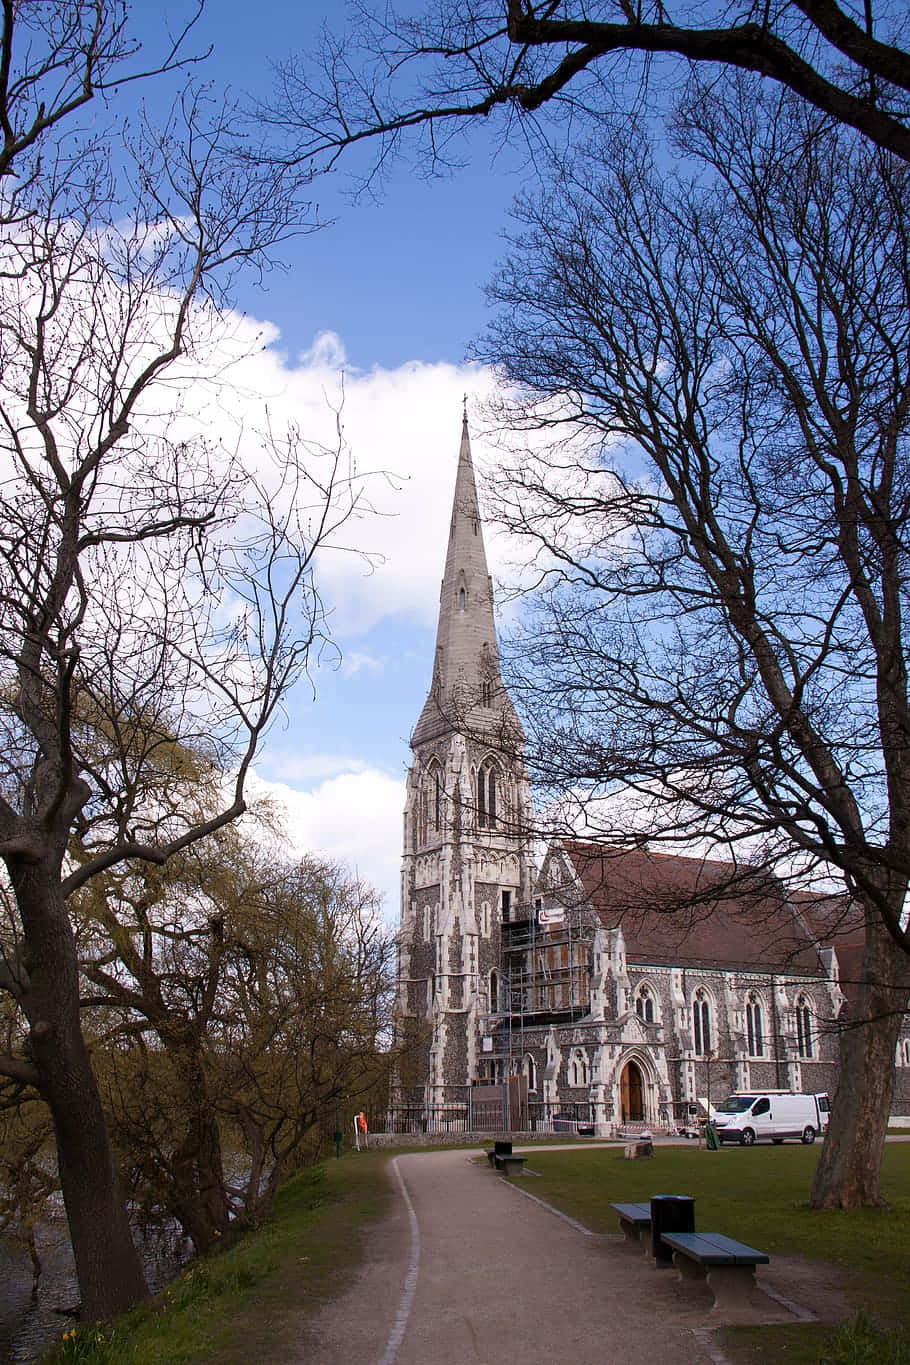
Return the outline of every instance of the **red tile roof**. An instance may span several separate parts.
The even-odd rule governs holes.
[[[813,932],[779,879],[765,871],[733,863],[629,849],[605,847],[580,841],[564,841],[563,846],[584,889],[584,894],[606,928],[622,927],[628,961],[641,965],[666,965],[819,975],[823,972]]]

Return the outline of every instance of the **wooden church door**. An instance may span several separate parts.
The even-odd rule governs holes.
[[[621,1112],[623,1122],[641,1122],[644,1118],[643,1089],[643,1081],[640,1069],[634,1061],[629,1061],[621,1074],[620,1088]]]

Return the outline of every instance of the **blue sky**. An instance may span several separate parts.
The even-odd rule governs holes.
[[[315,188],[322,214],[336,220],[325,231],[299,239],[283,253],[285,271],[237,297],[238,307],[269,336],[268,352],[245,377],[318,439],[327,439],[328,404],[338,402],[343,374],[345,432],[360,467],[388,470],[397,477],[373,484],[380,517],[366,518],[351,530],[356,546],[378,557],[371,573],[359,560],[325,564],[322,583],[341,655],[336,665],[318,669],[313,690],[301,685],[290,699],[286,727],[272,731],[256,768],[261,785],[284,800],[293,843],[343,859],[384,893],[389,920],[396,919],[405,771],[409,760],[408,737],[425,697],[430,675],[438,597],[460,433],[462,393],[474,405],[490,387],[489,377],[464,364],[465,349],[484,324],[483,286],[500,254],[508,205],[521,188],[517,158],[498,157],[485,128],[468,143],[469,165],[448,179],[422,180],[406,165],[394,172],[380,203],[350,204],[345,168]],[[217,87],[264,96],[272,83],[270,64],[310,45],[322,19],[343,25],[343,6],[261,0],[252,8],[235,0],[211,0],[196,30],[195,47],[214,49],[204,71]],[[136,7],[133,18],[148,53],[157,49],[165,21],[175,23],[186,7]],[[477,440],[474,452],[483,465],[483,442]],[[494,574],[498,554],[490,545]]]

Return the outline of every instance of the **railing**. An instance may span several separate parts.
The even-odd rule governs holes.
[[[436,1105],[416,1105],[392,1106],[382,1113],[371,1116],[370,1131],[391,1133],[412,1134],[485,1131],[498,1131],[509,1125],[504,1124],[503,1104],[500,1098],[492,1101],[477,1099],[469,1103],[455,1103]]]
[[[368,1115],[370,1131],[394,1134],[416,1134],[462,1132],[492,1132],[516,1127],[514,1112],[511,1121],[504,1111],[504,1104],[501,1092],[491,1099],[484,1099],[482,1087],[476,1087],[468,1100],[434,1105],[413,1104],[393,1105],[386,1110]],[[527,1117],[520,1130],[547,1134],[588,1135],[594,1134],[594,1117],[591,1105],[583,1103],[551,1104],[531,1101],[527,1106]]]

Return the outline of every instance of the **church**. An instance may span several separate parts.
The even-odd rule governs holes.
[[[733,1090],[774,1089],[833,1094],[836,1087],[837,1019],[847,1001],[861,946],[861,930],[839,923],[832,933],[831,898],[796,892],[765,871],[742,865],[569,839],[553,841],[535,869],[532,813],[521,724],[502,681],[493,606],[466,415],[463,422],[429,693],[412,734],[405,810],[396,1015],[399,1031],[409,1029],[415,1042],[393,1097],[401,1126],[430,1132],[502,1129],[613,1135],[647,1128],[656,1133],[687,1129]],[[898,1048],[895,1111],[910,1114],[910,1032],[905,1029]]]

